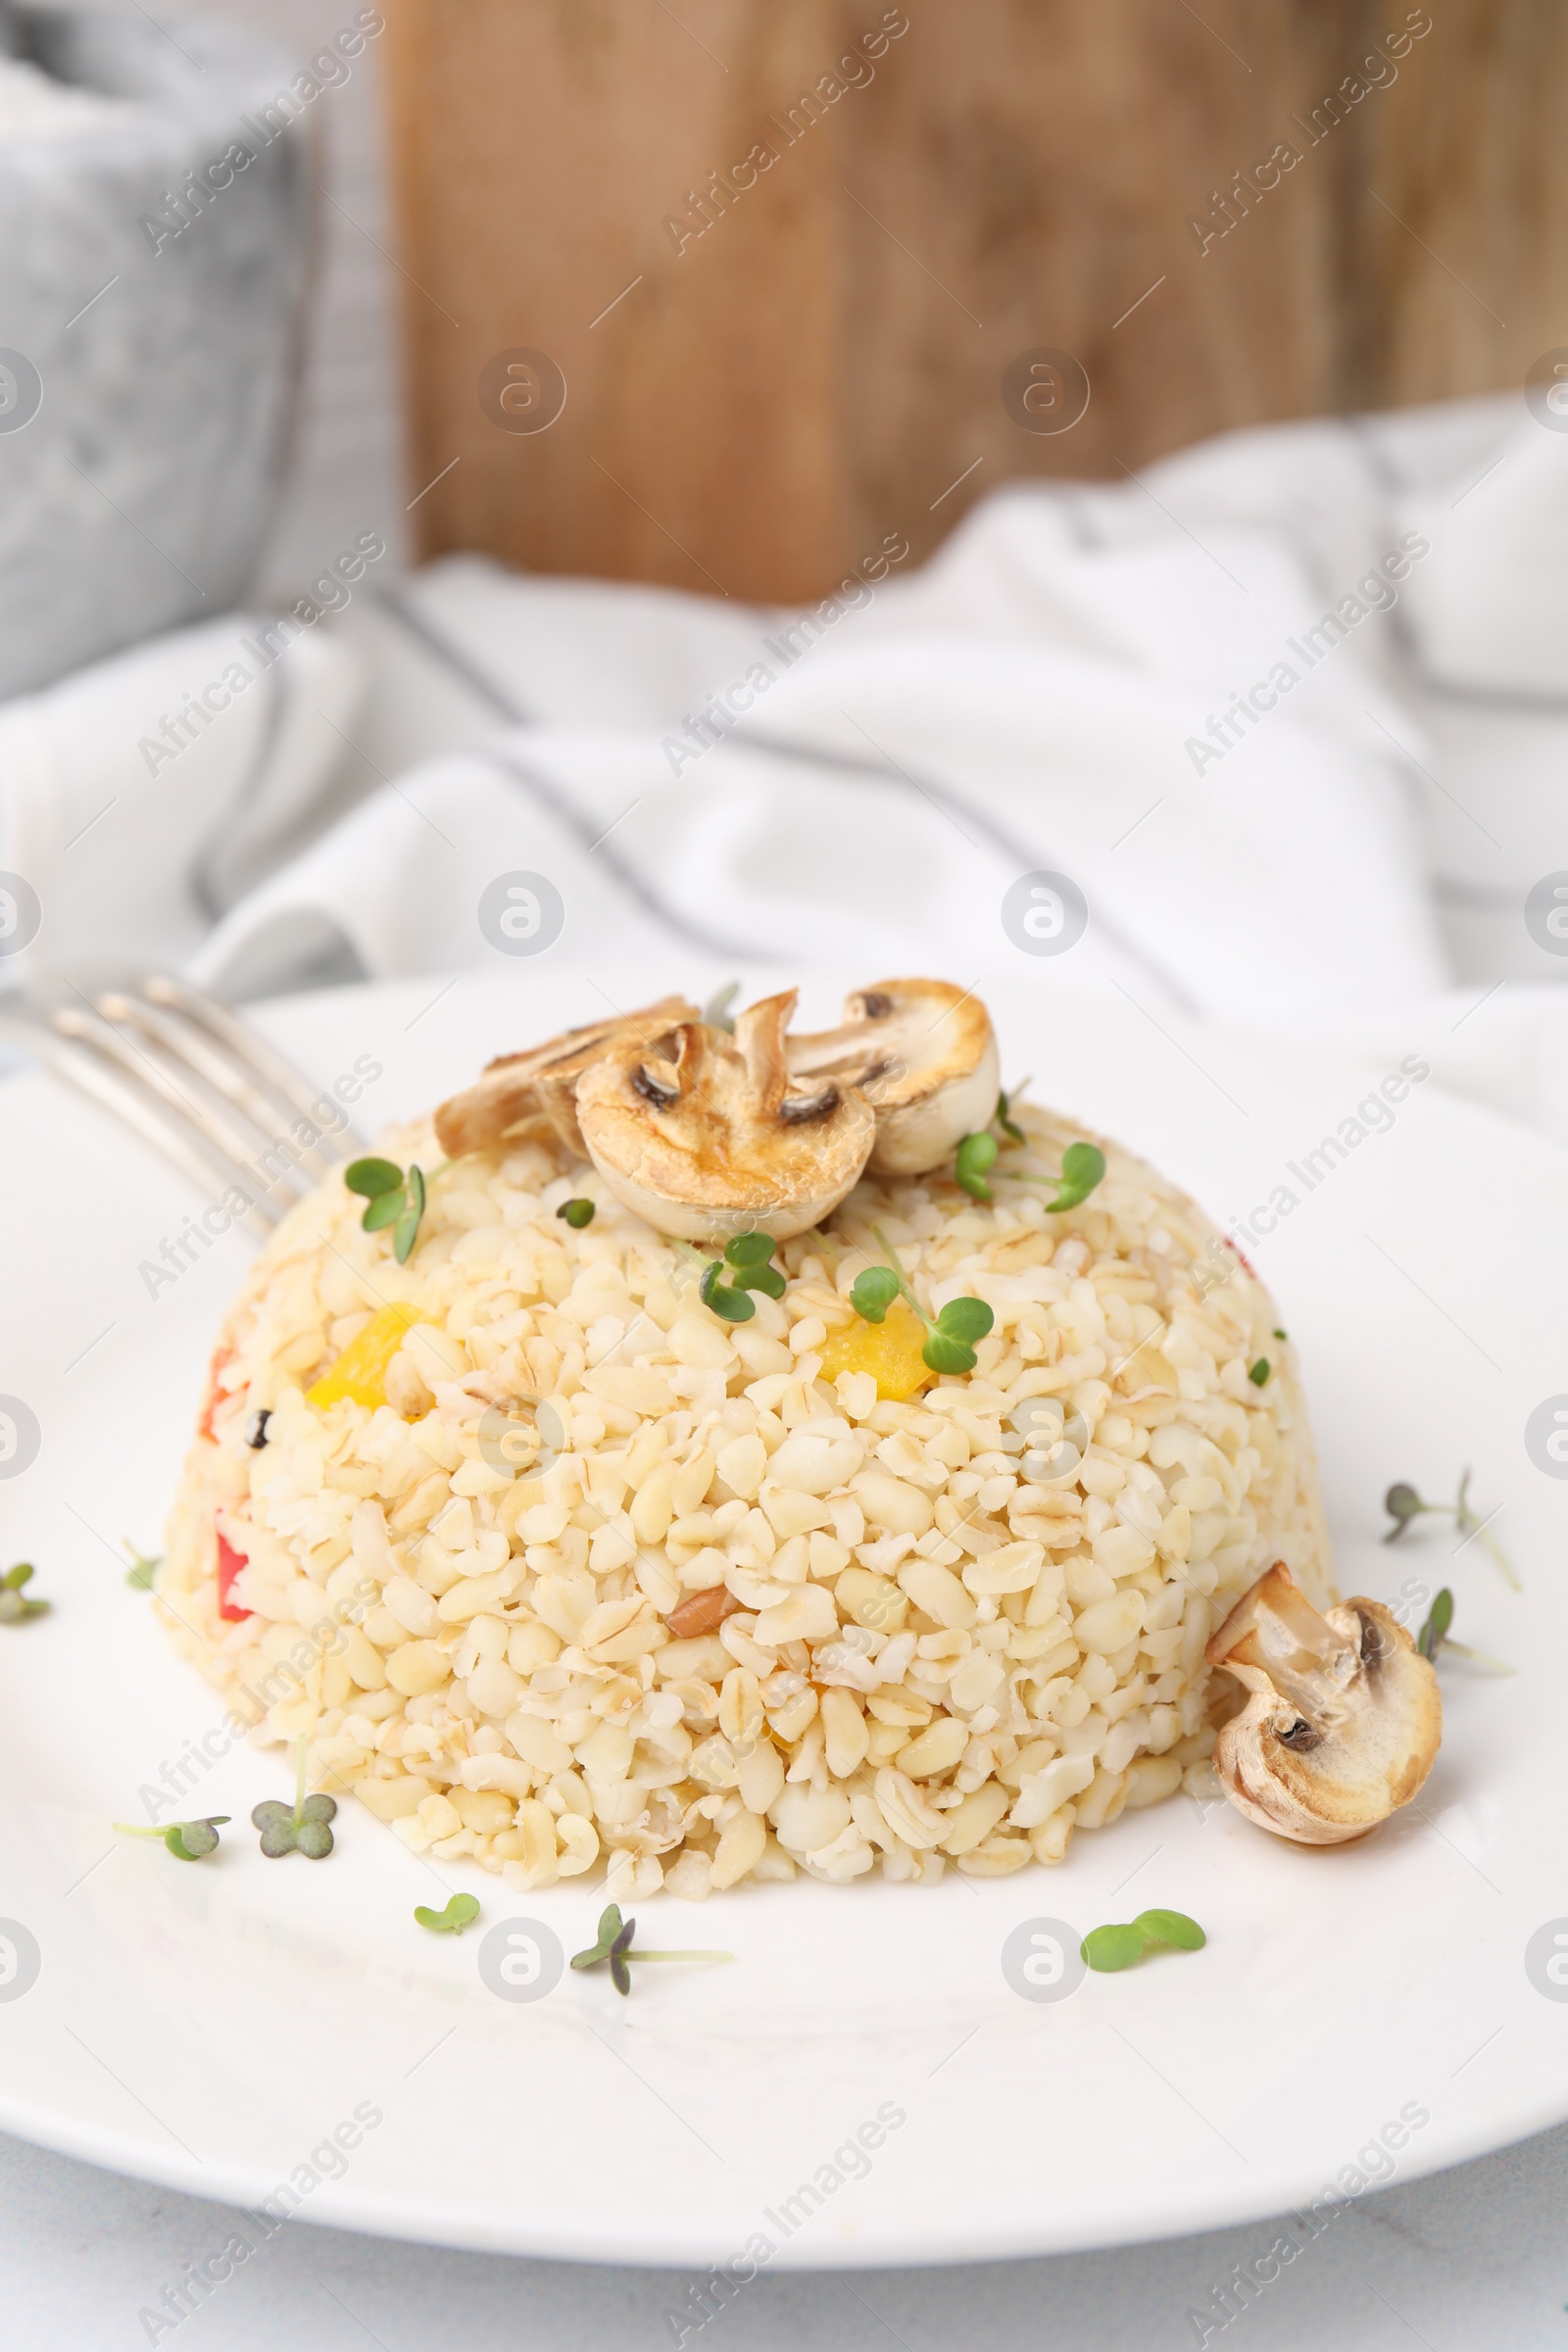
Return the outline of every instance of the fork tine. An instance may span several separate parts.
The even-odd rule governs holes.
[[[203,1084],[234,1106],[255,1130],[259,1145],[274,1149],[286,1141],[280,1129],[297,1115],[292,1109],[259,1088],[246,1070],[203,1029],[186,1017],[121,991],[111,990],[97,997],[97,1010],[114,1025],[132,1027],[161,1047],[170,1059],[191,1071]],[[327,1176],[334,1162],[318,1144],[304,1148],[288,1137],[287,1150],[318,1179]]]
[[[253,1170],[233,1163],[154,1099],[131,1071],[106,1063],[87,1044],[57,1034],[35,1022],[0,1015],[0,1027],[14,1042],[45,1062],[59,1077],[133,1130],[159,1153],[175,1164],[206,1195],[239,1190],[251,1204],[238,1220],[264,1240],[282,1213],[278,1205],[258,1193]]]
[[[168,1064],[156,1047],[125,1033],[88,1004],[59,1004],[52,1013],[53,1026],[62,1035],[82,1042],[134,1078],[208,1144],[244,1171],[247,1192],[274,1193],[281,1181],[296,1196],[308,1188],[290,1157],[290,1164],[282,1176],[268,1169],[265,1156],[223,1108],[217,1107],[191,1085],[190,1072]]]
[[[235,1016],[226,1005],[170,974],[150,974],[142,983],[142,994],[155,1005],[175,1009],[206,1030],[300,1116],[316,1124],[321,1094],[258,1032]],[[341,1139],[350,1148],[364,1148],[364,1140],[350,1124]]]

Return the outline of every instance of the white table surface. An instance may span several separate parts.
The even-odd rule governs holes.
[[[1208,2344],[1253,2352],[1396,2352],[1424,2343],[1433,2352],[1532,2352],[1568,2343],[1568,2126],[1429,2180],[1366,2195],[1343,2212],[1280,2278]],[[390,2243],[300,2223],[289,2224],[184,2323],[156,2339],[200,2352],[652,2352],[676,2342],[666,2313],[684,2302],[688,2274],[574,2266]],[[805,2274],[759,2278],[702,2331],[704,2352],[905,2346],[905,2352],[943,2352],[983,2340],[988,2352],[1172,2352],[1200,2341],[1187,2311],[1204,2305],[1229,2267],[1263,2254],[1275,2230],[1257,2224],[1189,2239],[1074,2257],[941,2270]],[[21,2352],[117,2352],[150,2340],[138,2312],[227,2235],[227,2209],[121,2178],[0,2136],[0,2196],[5,2251],[0,2266],[0,2342]]]

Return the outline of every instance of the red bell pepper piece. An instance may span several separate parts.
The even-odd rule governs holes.
[[[220,1531],[217,1534],[218,1555],[218,1577],[220,1618],[233,1622],[244,1620],[254,1613],[232,1600],[232,1590],[236,1579],[248,1563],[247,1556],[235,1550]]]

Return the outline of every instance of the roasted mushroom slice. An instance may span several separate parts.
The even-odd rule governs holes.
[[[492,1060],[476,1084],[440,1105],[435,1122],[438,1139],[449,1159],[491,1146],[527,1119],[543,1117],[569,1148],[581,1153],[583,1147],[574,1112],[573,1089],[583,1070],[607,1054],[647,1050],[667,1041],[677,1024],[701,1018],[697,1008],[681,997],[671,996],[638,1011],[567,1031],[539,1048]]]
[[[869,1164],[874,1173],[912,1174],[930,1170],[952,1155],[964,1135],[986,1129],[996,1111],[1000,1082],[998,1051],[986,1008],[973,994],[929,978],[884,980],[846,999],[844,1026],[834,1031],[791,1039],[785,1049],[796,1080],[834,1079],[866,1092],[876,1113],[876,1138]]]
[[[871,1105],[855,1086],[831,1078],[796,1080],[786,1063],[784,1034],[797,998],[794,990],[759,1002],[738,1017],[733,1039],[693,1019],[676,1027],[668,1050],[633,1048],[595,1061],[577,1081],[576,1106],[585,1148],[612,1192],[660,1231],[691,1241],[754,1230],[782,1240],[819,1223],[849,1192],[865,1166],[875,1132]]]
[[[1359,1597],[1318,1614],[1281,1562],[1276,1562],[1238,1603],[1207,1644],[1207,1662],[1234,1675],[1252,1695],[1219,1734],[1212,1763],[1229,1798],[1256,1825],[1298,1842],[1328,1845],[1359,1838],[1416,1795],[1432,1767],[1442,1737],[1442,1703],[1435,1670],[1382,1603]]]

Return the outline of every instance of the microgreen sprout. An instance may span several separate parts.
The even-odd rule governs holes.
[[[1467,1468],[1461,1477],[1453,1504],[1427,1502],[1408,1482],[1396,1482],[1388,1489],[1384,1506],[1393,1523],[1382,1538],[1385,1543],[1395,1543],[1416,1517],[1423,1515],[1451,1515],[1463,1542],[1454,1548],[1459,1549],[1473,1538],[1477,1538],[1515,1591],[1523,1590],[1510,1560],[1491,1531],[1491,1521],[1498,1514],[1493,1511],[1485,1521],[1478,1519],[1467,1501],[1471,1471]]]
[[[1508,1675],[1517,1670],[1506,1663],[1451,1639],[1448,1630],[1453,1620],[1454,1604],[1451,1590],[1445,1588],[1436,1595],[1430,1612],[1417,1637],[1416,1646],[1420,1653],[1435,1664],[1441,1651],[1449,1650],[1468,1663],[1495,1673]]]
[[[716,991],[704,1007],[702,1017],[705,1024],[721,1030],[728,1034],[734,1034],[735,1024],[730,1009],[740,991],[740,982],[732,981]]]
[[[700,1298],[715,1314],[732,1323],[746,1322],[755,1316],[755,1301],[746,1294],[758,1290],[776,1299],[782,1298],[786,1288],[784,1274],[770,1262],[775,1245],[770,1236],[755,1232],[735,1236],[726,1246],[722,1258],[709,1261],[700,1284]]]
[[[0,1623],[18,1623],[46,1612],[51,1604],[45,1599],[24,1597],[23,1589],[32,1578],[35,1572],[32,1563],[23,1562],[15,1565],[0,1577]]]
[[[1098,1147],[1082,1139],[1069,1145],[1063,1152],[1061,1169],[1054,1177],[1003,1167],[997,1172],[1008,1181],[1038,1184],[1055,1188],[1054,1199],[1046,1204],[1048,1213],[1061,1213],[1081,1204],[1104,1177],[1106,1165],[1104,1154]],[[955,1161],[955,1179],[971,1197],[988,1202],[995,1197],[987,1177],[998,1161],[999,1148],[994,1137],[984,1132],[964,1137],[958,1145]],[[1000,1098],[998,1118],[1007,1132],[1023,1144],[1028,1140],[1005,1113],[1006,1097]]]
[[[894,1301],[902,1296],[924,1325],[928,1336],[922,1348],[922,1361],[939,1373],[956,1375],[974,1371],[977,1359],[973,1343],[989,1334],[995,1320],[993,1310],[981,1299],[965,1296],[949,1301],[934,1320],[924,1312],[904,1275],[901,1262],[880,1227],[873,1228],[888,1264],[864,1268],[851,1287],[851,1303],[863,1321],[881,1324]]]
[[[1081,1943],[1081,1955],[1090,1969],[1102,1973],[1115,1973],[1134,1965],[1153,1946],[1162,1945],[1181,1950],[1198,1950],[1207,1942],[1203,1930],[1189,1916],[1170,1910],[1152,1909],[1144,1911],[1131,1923],[1106,1925],[1090,1932]]]
[[[428,1906],[416,1906],[414,1912],[415,1921],[429,1932],[459,1935],[479,1915],[480,1905],[478,1898],[466,1891],[452,1894],[443,1910],[438,1911]]]
[[[959,1186],[973,1198],[989,1203],[994,1198],[992,1187],[986,1179],[999,1154],[999,1147],[994,1137],[985,1131],[964,1136],[957,1147],[955,1162],[955,1177]]]
[[[618,1906],[612,1903],[604,1910],[598,1924],[596,1944],[571,1958],[572,1970],[589,1970],[608,1960],[615,1989],[623,1996],[629,1995],[631,1984],[628,1962],[664,1962],[726,1963],[734,1959],[730,1952],[711,1950],[632,1951],[630,1947],[635,1934],[635,1919],[623,1920]]]
[[[160,1838],[172,1854],[183,1861],[197,1861],[216,1850],[220,1842],[219,1830],[231,1819],[227,1816],[216,1816],[163,1826],[141,1826],[118,1822],[112,1825],[118,1833],[135,1837]]]
[[[406,1263],[413,1250],[426,1202],[426,1174],[415,1163],[406,1172],[390,1161],[372,1155],[354,1161],[344,1172],[345,1185],[368,1202],[361,1222],[364,1229],[372,1232],[392,1226],[394,1255],[399,1263]]]
[[[1059,1188],[1055,1199],[1046,1204],[1049,1213],[1058,1213],[1078,1206],[1100,1183],[1105,1174],[1106,1162],[1102,1152],[1096,1146],[1085,1141],[1078,1141],[1068,1146],[1063,1153]]]
[[[584,1229],[592,1222],[596,1213],[596,1202],[585,1197],[577,1197],[563,1201],[556,1210],[556,1215],[574,1230]]]
[[[1000,1091],[993,1123],[1000,1126],[1012,1141],[1021,1146],[1026,1145],[1029,1140],[1026,1133],[1010,1115],[1010,1104],[1007,1093]],[[1013,1091],[1015,1096],[1021,1095],[1030,1082],[1026,1077]]]
[[[901,1275],[886,1266],[871,1266],[862,1270],[856,1278],[850,1294],[852,1305],[862,1320],[875,1324],[883,1323],[888,1309],[903,1293],[904,1285]]]
[[[1417,1637],[1416,1646],[1420,1653],[1429,1660],[1434,1660],[1438,1649],[1446,1639],[1452,1621],[1454,1604],[1451,1591],[1445,1587],[1436,1596],[1431,1610]]]
[[[1255,1386],[1260,1389],[1266,1385],[1271,1375],[1271,1365],[1268,1358],[1260,1356],[1249,1367],[1248,1378]]]
[[[122,1545],[131,1558],[132,1564],[125,1577],[126,1584],[137,1591],[151,1591],[157,1568],[162,1565],[163,1555],[151,1555],[142,1553],[137,1545],[129,1539],[122,1539]]]
[[[295,1802],[291,1808],[280,1800],[267,1800],[253,1808],[251,1822],[261,1833],[261,1852],[273,1859],[297,1850],[314,1861],[331,1853],[334,1841],[330,1824],[337,1810],[334,1798],[323,1794],[305,1795],[309,1740],[303,1736],[299,1742]]]

